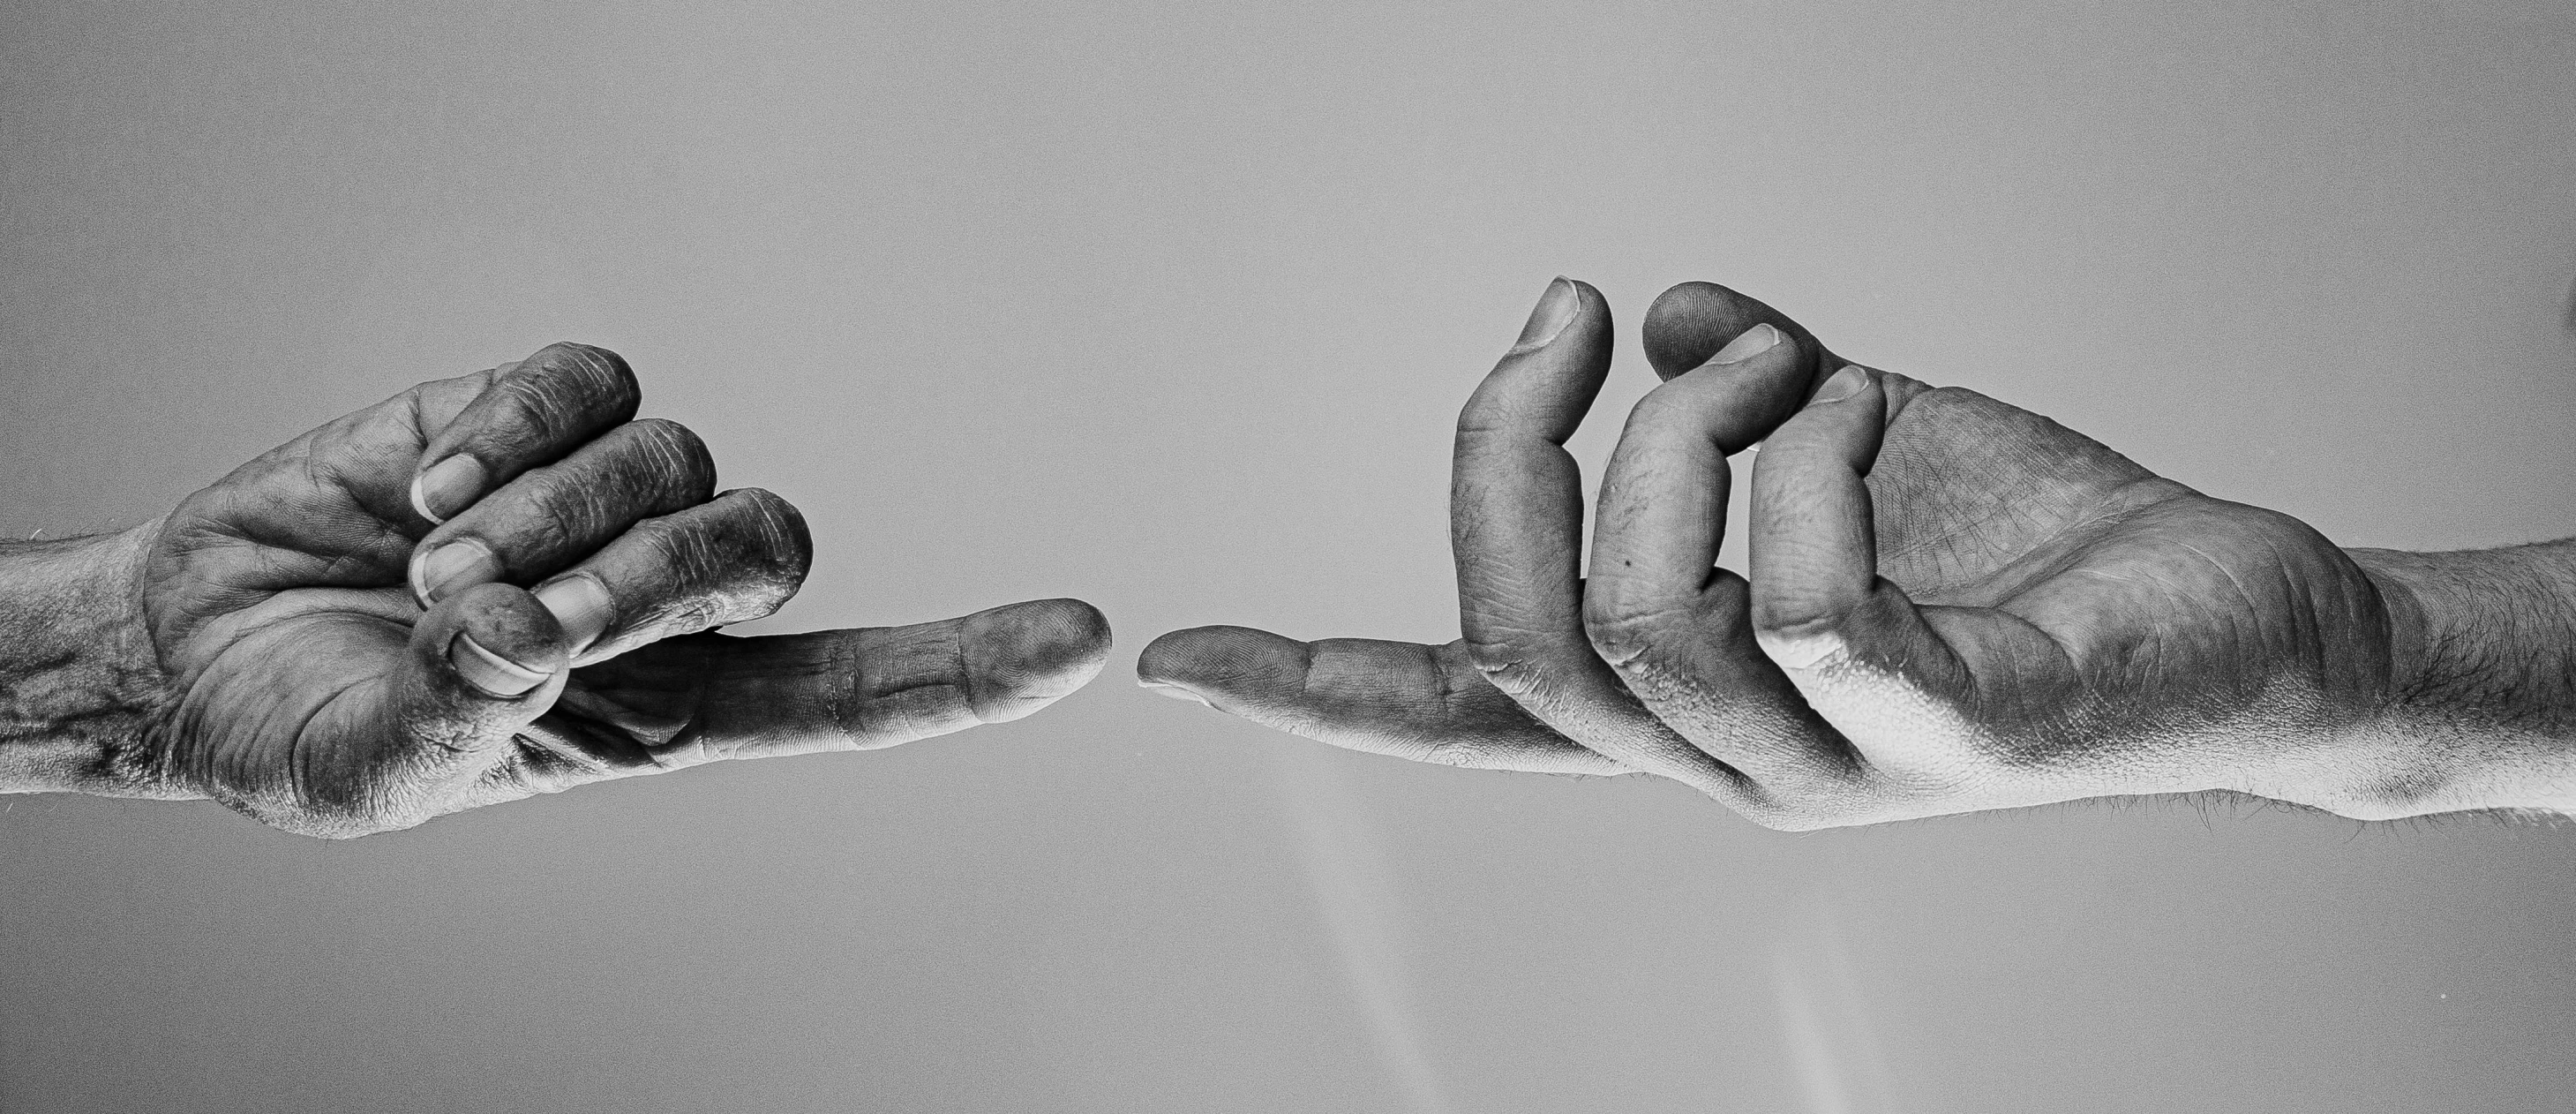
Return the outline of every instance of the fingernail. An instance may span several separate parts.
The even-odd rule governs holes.
[[[1838,402],[1860,393],[1868,383],[1866,372],[1856,365],[1847,365],[1832,376],[1821,386],[1811,400],[1811,405]]]
[[[497,558],[480,541],[460,539],[430,547],[415,554],[411,581],[417,598],[425,609],[455,591],[499,579],[502,570]]]
[[[576,574],[541,586],[533,594],[557,619],[571,645],[573,654],[578,655],[606,631],[615,618],[615,603],[605,588],[596,578],[585,574]]]
[[[448,660],[461,678],[477,689],[493,697],[510,698],[522,695],[545,683],[552,676],[551,672],[533,669],[505,658],[483,647],[468,634],[460,632],[452,640],[447,653]]]
[[[1534,309],[1511,352],[1516,353],[1535,351],[1547,346],[1575,319],[1581,303],[1580,293],[1572,280],[1559,275],[1550,285]]]
[[[481,463],[471,455],[459,453],[425,470],[415,477],[410,491],[412,506],[420,516],[434,524],[441,523],[470,504],[481,494],[489,476]]]
[[[1798,635],[1777,632],[1757,627],[1755,633],[1757,644],[1775,663],[1786,669],[1814,669],[1837,664],[1849,657],[1848,647],[1840,634],[1830,630]]]
[[[1781,331],[1769,324],[1762,322],[1732,339],[1708,360],[1708,364],[1721,365],[1738,363],[1751,358],[1776,346],[1783,337]]]
[[[1156,694],[1178,700],[1193,702],[1203,707],[1213,708],[1212,704],[1195,692],[1180,686],[1157,682],[1140,681],[1138,686]]]

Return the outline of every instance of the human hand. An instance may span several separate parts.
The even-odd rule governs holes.
[[[2443,767],[2444,751],[2401,736],[2391,717],[2426,663],[2415,597],[2289,515],[2207,497],[2041,417],[1979,394],[1850,365],[1769,306],[1708,283],[1674,287],[1646,315],[1644,345],[1663,383],[1634,408],[1603,479],[1587,581],[1582,578],[1580,476],[1563,449],[1610,369],[1610,316],[1597,291],[1560,279],[1459,418],[1451,507],[1464,639],[1440,647],[1344,638],[1308,643],[1234,626],[1171,632],[1144,650],[1139,678],[1264,724],[1355,749],[1462,766],[1575,773],[1651,772],[1689,783],[1766,826],[1803,829],[2112,795],[2231,789],[2371,818],[2478,805]],[[1734,455],[1757,444],[1748,579],[1716,567]]]
[[[129,538],[139,550],[133,594],[161,686],[160,711],[138,745],[111,757],[114,793],[209,796],[268,824],[312,835],[343,836],[413,826],[433,816],[614,777],[671,770],[714,760],[881,747],[1029,714],[1085,683],[1101,667],[1110,635],[1099,612],[1073,599],[1027,602],[918,626],[737,638],[712,628],[769,615],[795,592],[809,568],[810,536],[793,505],[758,488],[716,494],[714,465],[695,434],[668,420],[634,420],[639,390],[623,359],[602,349],[556,344],[513,366],[422,385],[315,430],[243,466]]]

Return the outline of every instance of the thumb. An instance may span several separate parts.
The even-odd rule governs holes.
[[[389,781],[402,787],[394,804],[427,809],[412,823],[443,810],[439,805],[501,761],[515,734],[550,708],[562,690],[570,659],[569,639],[552,613],[527,590],[499,583],[485,583],[440,601],[414,626],[407,659],[385,707],[387,736],[404,741],[408,767]]]

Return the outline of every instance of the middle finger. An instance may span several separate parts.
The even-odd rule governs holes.
[[[640,521],[704,503],[714,494],[715,467],[702,441],[684,426],[662,419],[647,419],[616,426],[556,463],[532,469],[461,510],[421,540],[410,563],[408,581],[423,605],[486,581],[532,584],[584,558]]]

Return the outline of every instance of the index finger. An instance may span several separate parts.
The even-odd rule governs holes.
[[[1056,599],[1013,604],[934,623],[744,638],[709,632],[666,640],[575,672],[550,713],[520,731],[505,760],[448,810],[475,807],[610,779],[676,770],[719,760],[882,748],[970,727],[1021,718],[1072,692],[1097,674],[1109,646],[1109,628],[1098,610],[1078,600]]]
[[[431,524],[440,523],[521,473],[562,458],[603,431],[633,419],[640,401],[640,389],[630,368],[615,352],[592,346],[559,341],[502,372],[432,438],[422,452],[410,489],[412,509]]]
[[[1002,606],[956,618],[912,625],[745,638],[706,633],[657,643],[608,662],[674,680],[695,679],[696,704],[686,728],[657,750],[660,765],[681,766],[719,759],[768,757],[825,751],[876,749],[1030,715],[1088,682],[1105,662],[1111,633],[1100,611],[1078,600],[1054,599]]]

